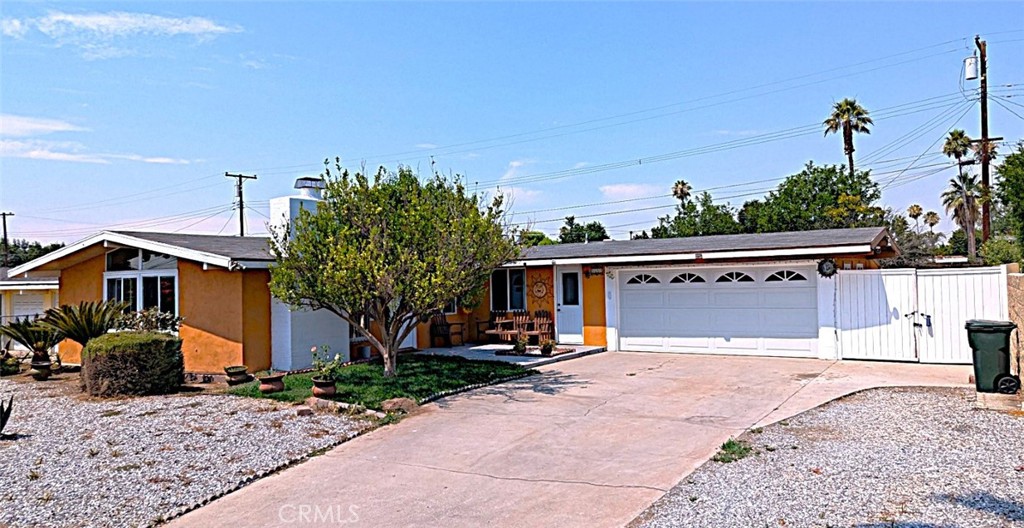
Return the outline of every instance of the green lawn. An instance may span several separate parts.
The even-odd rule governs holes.
[[[384,378],[382,362],[378,361],[345,367],[338,380],[335,400],[358,404],[378,410],[382,401],[397,397],[407,397],[417,401],[436,393],[453,390],[502,378],[534,372],[517,365],[494,361],[472,361],[460,357],[404,355],[398,358],[396,377]],[[258,382],[252,382],[229,389],[228,393],[241,396],[272,399],[289,402],[300,402],[311,396],[312,382],[310,373],[284,376],[285,388],[283,392],[264,395],[258,391]]]

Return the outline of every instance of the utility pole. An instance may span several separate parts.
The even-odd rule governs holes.
[[[15,216],[13,212],[0,212],[0,217],[2,217],[3,233],[3,267],[8,267],[9,263],[9,245],[7,227],[7,216]]]
[[[245,180],[253,180],[257,179],[257,175],[230,174],[232,173],[225,172],[225,177],[234,178],[237,180],[236,185],[238,203],[239,217],[239,236],[245,236],[244,205],[243,184]]]
[[[981,156],[981,183],[984,190],[989,190],[990,181],[989,144],[988,115],[987,70],[987,43],[976,34],[975,43],[980,53],[980,100],[981,122],[981,136],[979,145]],[[985,200],[982,205],[982,237],[983,243],[990,238],[991,230],[991,214],[989,201]]]

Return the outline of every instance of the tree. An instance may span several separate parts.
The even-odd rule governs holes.
[[[991,238],[981,245],[980,252],[985,264],[994,266],[1004,264],[1021,262],[1021,248],[1013,241],[1003,238]]]
[[[678,180],[674,185],[672,191],[672,195],[677,199],[684,203],[688,201],[692,192],[692,186],[684,180]]]
[[[577,224],[574,216],[569,216],[565,218],[565,225],[560,228],[559,233],[559,243],[578,243],[602,241],[610,238],[604,226],[600,222],[595,221],[585,224]]]
[[[557,244],[557,242],[548,237],[546,234],[540,231],[523,231],[520,235],[520,244],[524,247],[551,245]]]
[[[10,252],[8,256],[8,263],[11,268],[33,260],[53,251],[64,247],[64,243],[55,243],[44,245],[38,242],[32,242],[22,239],[13,239],[9,242]]]
[[[961,177],[963,173],[962,158],[971,150],[972,146],[971,140],[962,129],[956,129],[950,131],[943,145],[942,152],[948,157],[956,158],[958,168],[958,172]]]
[[[931,232],[934,232],[934,227],[940,223],[941,219],[939,215],[934,211],[928,211],[924,216],[925,222]]]
[[[1002,163],[996,167],[996,173],[998,177],[997,194],[999,201],[1003,207],[1009,228],[1014,235],[1019,245],[1024,244],[1024,140],[1016,144],[1016,150],[1004,158]]]
[[[701,193],[696,200],[690,200],[688,194],[673,193],[681,202],[677,206],[675,216],[666,216],[659,218],[659,225],[651,228],[651,237],[656,238],[670,238],[727,234],[741,233],[741,225],[737,222],[733,209],[726,204],[714,204],[711,194],[705,192]],[[684,181],[676,182],[674,190],[679,189],[681,184],[688,188]]]
[[[958,177],[951,179],[949,189],[942,194],[942,202],[946,209],[947,214],[951,214],[952,219],[966,232],[973,233],[980,210],[980,205],[983,198],[982,190],[976,176],[961,174]],[[976,240],[972,237],[966,237],[968,258],[973,261],[976,257]]]
[[[913,204],[908,207],[908,216],[915,221],[915,230],[919,232],[920,224],[920,219],[923,213],[922,207],[918,204]]]
[[[398,346],[419,324],[428,320],[454,298],[479,299],[492,270],[518,257],[519,249],[515,234],[504,222],[503,197],[497,194],[489,204],[476,194],[468,195],[459,178],[450,179],[438,173],[422,182],[410,168],[400,167],[396,174],[381,167],[374,176],[345,171],[336,158],[333,172],[327,162],[323,176],[326,186],[323,199],[314,211],[302,210],[291,226],[273,228],[271,249],[277,262],[271,267],[271,293],[292,307],[329,311],[345,321],[383,356],[385,377],[396,375]]]
[[[859,105],[855,99],[847,98],[833,104],[831,115],[823,123],[825,127],[825,135],[842,131],[844,148],[844,152],[848,158],[849,173],[852,179],[854,173],[854,150],[853,133],[859,133],[870,134],[869,125],[873,125],[873,121],[869,116],[869,112]]]
[[[930,232],[922,233],[916,229],[912,229],[907,218],[901,215],[888,212],[886,216],[886,222],[888,230],[900,252],[899,256],[889,259],[882,260],[882,267],[922,267],[934,264],[934,257],[938,241],[944,235]]]
[[[788,177],[762,200],[753,200],[745,203],[738,216],[744,232],[754,233],[788,231],[799,231],[819,229],[881,226],[885,224],[885,211],[876,205],[880,197],[878,186],[866,171],[857,171],[852,177],[836,165],[816,166],[810,161],[801,172]]]

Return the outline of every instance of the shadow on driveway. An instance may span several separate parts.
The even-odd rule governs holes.
[[[443,398],[435,402],[439,408],[447,408],[455,401],[459,399],[468,399],[491,396],[501,396],[507,401],[526,402],[531,401],[529,395],[539,394],[551,396],[559,394],[576,387],[581,387],[591,384],[587,379],[580,379],[577,375],[564,373],[560,371],[546,371],[537,374],[502,383],[479,388],[448,398]]]

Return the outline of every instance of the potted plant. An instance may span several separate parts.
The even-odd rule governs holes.
[[[259,372],[256,376],[259,382],[259,389],[262,394],[269,394],[284,391],[285,387],[283,382],[284,372],[274,372],[272,368],[268,370]]]
[[[223,368],[227,376],[227,381],[228,385],[238,385],[249,381],[250,379],[246,365],[238,365],[234,366],[227,366]]]
[[[32,352],[32,358],[30,374],[38,381],[43,381],[49,378],[51,370],[50,350],[56,346],[63,338],[62,333],[54,329],[40,325],[26,318],[21,318],[0,326],[0,334],[17,342]]]
[[[311,378],[313,385],[312,391],[314,396],[319,397],[328,397],[336,394],[336,380],[343,365],[343,361],[340,354],[335,354],[332,359],[329,346],[324,345],[320,351],[316,346],[312,347],[314,375]]]
[[[518,355],[525,355],[528,347],[528,337],[523,333],[519,333],[516,338],[513,344],[513,354]]]
[[[552,339],[548,339],[541,342],[540,347],[540,353],[545,356],[551,356],[554,351],[556,346],[556,342]]]

